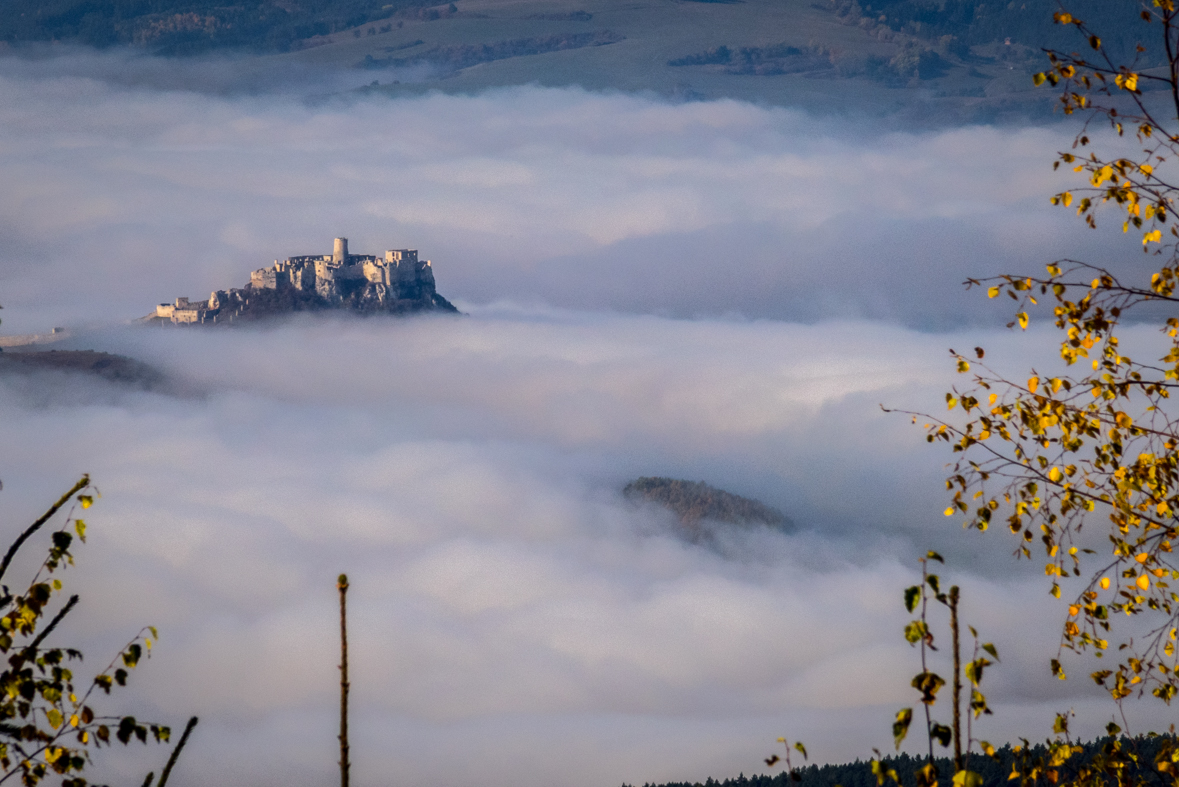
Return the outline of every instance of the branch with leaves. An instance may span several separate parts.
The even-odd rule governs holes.
[[[1015,540],[1014,554],[1029,560],[1042,547],[1050,593],[1060,599],[1067,582],[1076,582],[1051,671],[1063,680],[1062,651],[1088,652],[1100,659],[1116,653],[1117,663],[1090,673],[1117,701],[1149,693],[1167,703],[1179,692],[1179,565],[1173,555],[1179,532],[1179,412],[1170,399],[1179,382],[1179,317],[1173,317],[1179,281],[1179,228],[1173,221],[1179,189],[1175,168],[1179,154],[1179,14],[1172,0],[1147,0],[1137,9],[1150,39],[1138,43],[1130,62],[1118,63],[1097,32],[1062,7],[1054,16],[1058,24],[1073,26],[1088,45],[1088,53],[1048,51],[1051,69],[1036,75],[1035,82],[1060,87],[1063,111],[1090,113],[1070,150],[1059,153],[1057,162],[1089,176],[1086,188],[1054,194],[1052,203],[1075,210],[1091,229],[1102,205],[1120,212],[1123,232],[1142,232],[1143,249],[1159,257],[1159,265],[1141,281],[1097,264],[1062,259],[1047,266],[1045,275],[1010,275],[968,280],[967,287],[984,287],[989,298],[1010,297],[1017,311],[1009,327],[1026,330],[1035,311],[1051,309],[1061,367],[1014,380],[989,368],[981,346],[971,355],[952,352],[958,371],[972,381],[945,394],[953,418],[921,416],[929,442],[949,444],[957,457],[946,483],[953,496],[946,515],[964,514],[964,526],[982,531],[1001,521]],[[1118,137],[1131,136],[1141,147],[1135,155],[1101,155],[1090,127],[1104,120]],[[1123,326],[1141,320],[1158,322],[1163,350],[1131,343]]]
[[[125,745],[133,740],[167,742],[171,734],[168,726],[140,722],[133,717],[105,714],[95,710],[97,691],[108,696],[115,686],[125,687],[129,674],[150,651],[157,634],[153,627],[146,627],[79,693],[70,663],[82,661],[83,653],[72,648],[44,647],[47,638],[77,605],[78,595],[71,596],[51,618],[48,613],[55,597],[64,589],[59,574],[75,560],[71,550],[76,540],[85,542],[86,522],[75,513],[91,506],[97,493],[85,475],[70,490],[16,538],[0,562],[0,579],[4,576],[19,550],[62,509],[66,511],[63,525],[51,533],[48,553],[25,591],[13,594],[6,585],[0,587],[0,652],[8,657],[5,667],[0,673],[0,785],[18,776],[24,787],[32,787],[52,775],[62,776],[62,787],[85,787],[87,780],[80,774],[91,761],[91,752],[113,744],[112,738]]]

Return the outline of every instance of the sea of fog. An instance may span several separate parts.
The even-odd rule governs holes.
[[[1041,568],[1012,560],[1004,533],[965,533],[943,516],[946,451],[888,406],[937,412],[955,378],[947,350],[984,346],[1002,371],[1052,366],[1051,330],[1039,319],[1026,334],[1006,331],[1009,307],[962,288],[962,280],[1075,256],[1142,266],[1133,238],[1087,231],[1046,199],[1070,183],[1050,162],[1073,138],[1067,126],[898,132],[732,101],[671,103],[648,96],[523,87],[472,95],[325,98],[296,79],[251,91],[229,89],[236,64],[203,62],[189,74],[172,62],[75,52],[57,57],[0,60],[0,293],[5,334],[73,328],[72,346],[127,354],[166,371],[174,388],[153,393],[57,375],[0,380],[0,510],[12,535],[85,471],[102,490],[67,582],[84,600],[58,638],[85,647],[93,671],[143,624],[158,626],[161,640],[111,707],[179,726],[192,713],[202,720],[173,777],[173,785],[322,785],[336,769],[336,574],[350,575],[354,783],[430,787],[591,787],[760,773],[778,735],[805,741],[815,761],[847,761],[890,746],[892,713],[912,703],[917,654],[902,641],[901,590],[918,576],[917,556],[938,548],[965,592],[965,618],[998,646],[1003,663],[986,675],[996,713],[975,730],[993,742],[1046,735],[1054,712],[1078,708],[1092,736],[1111,712],[1081,678],[1059,683],[1047,671],[1065,605],[1047,596]],[[439,287],[465,314],[404,319],[326,316],[233,330],[153,330],[127,324],[162,301],[244,284],[251,270],[292,254],[324,253],[339,234],[360,254],[411,246],[433,261]],[[670,515],[624,502],[620,487],[641,474],[701,480],[783,509],[795,529],[737,533],[704,547],[679,539]],[[123,783],[161,764],[161,749],[105,758],[97,775]],[[1149,346],[1156,334],[1142,326],[1129,336]]]

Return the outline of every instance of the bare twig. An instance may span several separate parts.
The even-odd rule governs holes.
[[[189,720],[175,748],[172,752],[161,774],[157,787],[165,787],[167,781],[174,766],[192,731],[198,723],[198,717],[192,716]],[[145,787],[149,787],[151,774],[149,774],[148,780],[145,784]]]

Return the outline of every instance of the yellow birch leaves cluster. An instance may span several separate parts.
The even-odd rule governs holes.
[[[1009,327],[1027,330],[1032,319],[1050,308],[1059,343],[1060,368],[1014,381],[987,367],[982,349],[955,355],[958,372],[971,377],[970,385],[946,394],[947,408],[961,415],[927,423],[927,440],[950,443],[959,457],[946,484],[953,496],[946,515],[965,515],[964,526],[982,530],[1001,524],[1015,541],[1014,552],[1028,560],[1040,554],[1053,596],[1068,592],[1071,601],[1061,634],[1061,648],[1115,661],[1090,674],[1118,700],[1147,692],[1167,703],[1179,692],[1177,564],[1173,558],[1179,531],[1179,414],[1170,393],[1179,383],[1179,319],[1166,314],[1174,313],[1179,231],[1171,221],[1177,189],[1169,182],[1179,141],[1179,20],[1170,0],[1154,0],[1142,7],[1142,18],[1162,40],[1171,68],[1157,68],[1140,43],[1132,63],[1115,63],[1101,39],[1080,20],[1061,10],[1055,21],[1075,26],[1090,46],[1086,54],[1049,52],[1051,69],[1035,76],[1035,83],[1060,86],[1063,112],[1089,111],[1094,115],[1055,163],[1087,176],[1087,185],[1053,195],[1052,204],[1073,209],[1093,229],[1100,206],[1118,206],[1123,232],[1140,231],[1143,247],[1161,260],[1147,281],[1116,273],[1109,267],[1073,260],[1056,261],[1040,276],[1001,276],[968,284],[985,286],[989,298],[1011,297],[1017,311]],[[1168,350],[1160,356],[1124,346],[1119,326],[1139,316],[1157,321]],[[1138,156],[1102,157],[1093,139],[1127,138],[1129,132],[1140,148]],[[1094,118],[1106,120],[1113,136],[1089,130]],[[1051,668],[1062,679],[1065,675],[1058,657]]]

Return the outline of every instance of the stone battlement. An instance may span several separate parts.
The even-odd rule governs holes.
[[[252,272],[245,288],[214,291],[207,301],[194,301],[181,297],[172,303],[161,303],[147,320],[177,324],[203,324],[231,322],[242,318],[287,311],[339,308],[368,312],[387,312],[398,313],[427,310],[458,311],[437,293],[431,261],[420,261],[416,249],[387,250],[383,256],[349,254],[347,238],[335,238],[332,254],[294,256]]]

